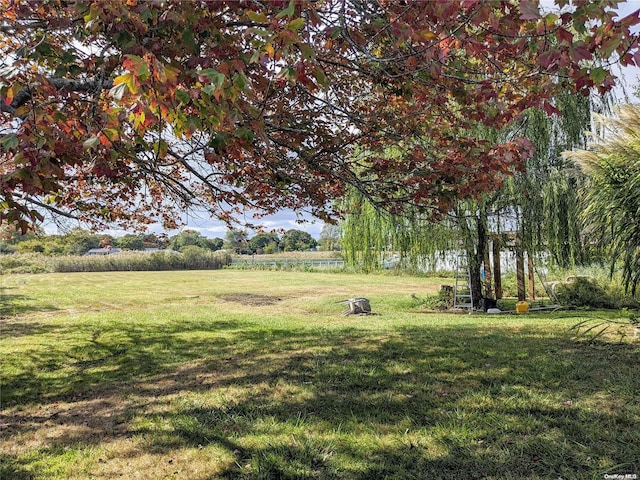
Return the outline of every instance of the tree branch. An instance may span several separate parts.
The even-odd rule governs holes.
[[[113,86],[113,79],[109,78],[104,80],[100,79],[79,80],[62,78],[50,78],[46,80],[58,90],[64,90],[76,92],[88,92],[108,89]],[[7,105],[4,101],[0,101],[1,111],[14,116],[16,110],[26,104],[32,97],[32,91],[34,87],[25,87],[15,95],[10,105]]]

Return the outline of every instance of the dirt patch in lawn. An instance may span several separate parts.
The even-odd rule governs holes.
[[[230,302],[239,303],[244,305],[257,306],[273,305],[281,301],[281,298],[271,296],[254,294],[229,294],[221,297],[222,300]]]

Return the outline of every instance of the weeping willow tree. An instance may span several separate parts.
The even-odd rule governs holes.
[[[556,107],[562,114],[551,117],[539,110],[531,110],[527,112],[518,128],[520,134],[531,140],[535,147],[534,154],[527,162],[525,172],[519,172],[510,179],[498,197],[496,208],[498,215],[511,217],[507,223],[512,230],[517,230],[524,249],[532,255],[547,253],[551,262],[558,266],[565,268],[586,262],[588,258],[581,237],[579,217],[581,208],[577,196],[580,178],[575,174],[573,164],[562,156],[562,151],[585,146],[587,140],[585,132],[590,128],[593,103],[591,99],[576,94],[565,94],[556,97]]]
[[[392,261],[394,265],[407,269],[432,269],[440,259],[452,268],[458,252],[464,252],[470,269],[471,288],[474,299],[478,300],[483,296],[481,270],[488,251],[491,232],[487,196],[481,200],[468,200],[457,202],[453,209],[436,222],[429,216],[416,211],[397,216],[376,208],[358,192],[353,190],[345,200],[344,208],[350,212],[341,224],[343,255],[348,263],[364,271],[378,270]]]
[[[398,255],[404,266],[424,265],[449,251],[462,250],[467,253],[474,299],[483,297],[481,278],[481,269],[488,259],[488,249],[491,239],[504,232],[516,232],[525,250],[531,255],[544,251],[548,253],[552,262],[564,267],[584,262],[587,258],[581,240],[579,221],[578,179],[572,172],[572,163],[561,155],[564,150],[586,146],[585,130],[590,128],[592,106],[589,99],[578,95],[567,94],[556,97],[555,105],[562,115],[550,116],[539,110],[526,111],[516,126],[500,131],[485,129],[474,132],[486,140],[498,142],[516,136],[524,136],[533,142],[535,150],[524,171],[509,178],[501,189],[476,200],[457,201],[452,211],[446,212],[442,220],[435,222],[429,217],[410,210],[402,215],[391,215],[373,207],[370,202],[355,193],[350,194],[344,209],[348,213],[341,225],[343,246],[347,262],[367,270],[378,268],[392,255]]]
[[[391,262],[407,269],[423,267],[430,262],[434,263],[439,255],[443,257],[449,249],[460,241],[459,232],[453,226],[452,218],[448,217],[439,222],[433,222],[417,212],[408,212],[404,215],[392,215],[385,211],[376,208],[358,191],[354,189],[344,199],[343,210],[349,212],[341,223],[342,247],[343,256],[348,263],[366,272],[379,269]]]
[[[625,105],[618,108],[615,117],[596,116],[596,131],[604,132],[599,135],[594,134],[595,140],[589,143],[589,150],[582,149],[565,153],[565,158],[577,163],[587,177],[587,181],[581,191],[585,207],[582,214],[588,239],[611,258],[611,273],[614,274],[619,265],[622,270],[623,280],[627,290],[636,296],[640,282],[640,105]]]

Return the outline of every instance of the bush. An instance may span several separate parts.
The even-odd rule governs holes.
[[[587,266],[576,267],[570,271],[564,270],[551,270],[548,275],[550,281],[549,285],[554,285],[553,289],[559,297],[559,304],[599,308],[613,308],[617,309],[624,308],[635,309],[639,307],[640,303],[637,298],[633,298],[625,289],[620,275],[615,273],[612,277],[609,266],[596,264]]]
[[[419,297],[412,293],[412,300],[421,306],[430,310],[437,310],[442,311],[450,309],[453,307],[453,290],[451,286],[450,288],[441,288],[437,295],[432,295],[425,297]]]
[[[569,277],[565,282],[556,284],[555,288],[555,292],[559,302],[564,305],[585,306],[600,308],[614,308],[613,302],[604,289],[592,278],[580,276]]]
[[[564,305],[572,305],[580,307],[587,307],[611,309],[628,308],[637,308],[638,302],[632,298],[624,294],[623,290],[613,281],[608,282],[603,285],[594,278],[587,276],[570,276],[563,282],[555,284],[555,292],[559,302]]]

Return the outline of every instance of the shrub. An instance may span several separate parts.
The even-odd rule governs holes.
[[[614,309],[623,308],[637,308],[639,302],[625,294],[622,288],[613,281],[610,281],[603,284],[592,277],[584,276],[569,276],[564,282],[556,284],[555,291],[560,303],[566,305],[572,305],[580,307],[586,307]]]
[[[439,311],[447,310],[453,307],[453,290],[450,288],[441,288],[437,295],[432,295],[424,297],[419,297],[412,293],[412,300],[422,307],[432,310],[441,310]]]
[[[604,289],[592,278],[580,276],[574,276],[568,278],[565,282],[557,284],[555,288],[555,292],[559,302],[564,305],[586,306],[600,308],[613,308],[614,306],[611,299]]]
[[[640,302],[626,291],[620,275],[615,273],[612,277],[610,269],[607,265],[595,265],[577,267],[571,271],[559,270],[549,272],[549,277],[561,281],[551,282],[555,284],[554,290],[559,297],[559,304],[600,308],[625,308],[634,309],[640,307]]]

